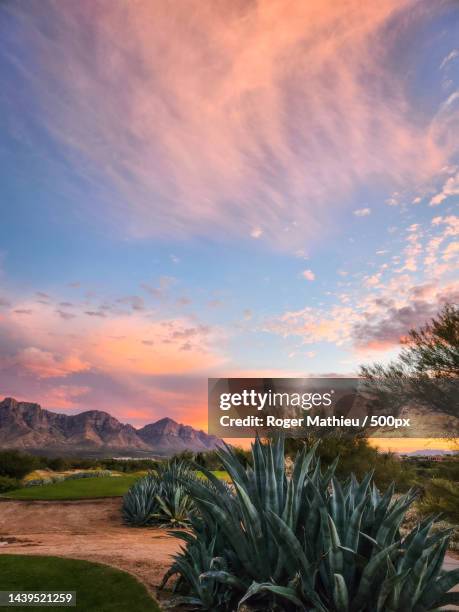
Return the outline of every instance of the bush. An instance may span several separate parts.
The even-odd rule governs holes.
[[[342,484],[336,477],[337,461],[323,471],[315,449],[301,451],[294,462],[291,478],[287,478],[284,463],[284,448],[281,440],[263,445],[257,439],[252,450],[253,467],[244,468],[230,447],[219,454],[234,486],[232,491],[206,470],[206,475],[213,484],[211,488],[198,480],[190,480],[187,488],[199,513],[191,518],[191,532],[174,532],[187,544],[163,580],[163,586],[172,575],[179,575],[174,589],[181,594],[180,601],[208,610],[229,611],[248,601],[257,609],[268,610],[338,612],[377,611],[408,612],[432,610],[459,601],[459,595],[447,593],[459,580],[459,569],[446,573],[441,569],[449,538],[449,530],[432,534],[433,519],[426,519],[402,537],[401,524],[416,495],[412,490],[394,501],[392,485],[382,496],[375,486],[370,472],[359,482],[354,475]]]
[[[20,487],[20,483],[17,479],[9,477],[10,476],[0,476],[0,493],[4,493],[18,488]]]
[[[46,477],[44,478],[40,478],[30,479],[24,482],[22,486],[27,487],[43,486],[44,485],[52,484],[58,480],[55,478],[50,477]],[[63,478],[60,479],[63,480]]]
[[[150,471],[156,469],[158,462],[152,459],[110,459],[104,459],[99,462],[106,469],[119,471],[124,473],[128,473],[142,471]]]
[[[57,472],[61,471],[65,471],[71,468],[71,463],[67,460],[61,457],[55,457],[57,458],[52,458],[47,460],[47,467],[52,470]]]
[[[380,452],[376,447],[372,446],[367,438],[361,437],[354,437],[332,434],[320,439],[317,447],[316,454],[321,460],[323,465],[328,466],[332,464],[336,457],[341,457],[335,473],[338,478],[344,479],[352,472],[358,479],[362,479],[370,470],[374,470],[374,480],[377,486],[383,489],[387,488],[394,481],[397,491],[407,491],[416,479],[416,471],[412,465],[389,452]],[[308,441],[299,439],[286,441],[287,453],[294,457],[295,453],[305,445],[310,449],[317,443],[317,439],[312,438]]]
[[[433,479],[424,485],[424,493],[421,500],[418,505],[420,512],[425,515],[434,514],[441,514],[441,516],[455,524],[459,524],[459,488],[457,482],[453,482],[443,479]]]
[[[87,478],[109,477],[113,474],[108,470],[90,470],[92,471],[80,472],[76,472],[68,475],[63,478],[65,480],[71,480]]]
[[[150,473],[136,482],[124,497],[122,511],[125,522],[132,525],[149,525],[153,524],[183,527],[188,525],[190,512],[194,506],[191,498],[183,483],[197,480],[196,474],[186,462],[178,460],[172,460],[163,464],[159,464],[155,472]]]
[[[76,472],[69,474],[57,474],[49,473],[51,475],[40,478],[30,479],[24,482],[22,486],[28,487],[41,486],[61,482],[65,480],[74,480],[88,478],[108,477],[112,476],[111,472],[107,470],[91,470],[93,471],[80,472]]]
[[[3,451],[0,451],[0,476],[6,476],[20,480],[27,474],[37,468],[39,462],[37,458],[31,455],[23,453],[16,450],[7,450]]]

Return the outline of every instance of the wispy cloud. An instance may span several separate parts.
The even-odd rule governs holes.
[[[272,247],[295,248],[306,239],[315,240],[350,203],[348,197],[358,185],[374,176],[383,177],[395,186],[426,179],[445,162],[455,142],[454,131],[445,139],[444,116],[420,117],[402,79],[407,67],[399,68],[397,49],[400,40],[412,39],[433,8],[421,8],[412,0],[386,0],[364,3],[358,0],[293,3],[287,9],[281,0],[264,0],[254,3],[224,3],[196,0],[186,4],[140,2],[95,4],[86,0],[65,5],[45,0],[35,10],[11,4],[9,11],[32,49],[33,65],[24,63],[17,49],[8,49],[8,59],[30,89],[41,127],[62,150],[72,167],[106,205],[99,210],[108,222],[133,236],[187,236],[213,232],[222,236],[250,236],[266,240]],[[54,22],[52,34],[39,24]]]
[[[430,206],[437,206],[444,202],[447,198],[451,196],[455,196],[459,195],[459,172],[453,176],[449,177],[445,182],[441,190],[433,196],[430,200]]]
[[[368,351],[387,351],[395,348],[411,328],[419,326],[435,315],[441,306],[447,302],[459,303],[459,284],[455,275],[459,259],[459,243],[453,239],[459,235],[459,218],[454,215],[436,216],[429,222],[408,225],[404,234],[405,246],[401,245],[400,255],[392,256],[391,261],[379,264],[377,271],[365,274],[357,273],[357,280],[349,284],[345,293],[335,292],[336,302],[320,306],[309,306],[296,310],[289,310],[275,317],[269,317],[265,322],[263,329],[286,338],[298,338],[305,344],[324,342],[345,347],[356,354]],[[374,264],[369,261],[369,267],[374,269]]]
[[[354,216],[360,217],[369,216],[371,213],[371,209],[369,208],[360,208],[362,209],[357,209],[353,211]]]
[[[459,55],[459,50],[457,49],[453,49],[449,54],[444,57],[440,65],[440,69],[442,70],[451,62],[456,59]]]

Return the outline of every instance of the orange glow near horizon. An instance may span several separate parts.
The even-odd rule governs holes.
[[[458,440],[450,440],[434,438],[370,438],[370,444],[376,447],[381,451],[388,451],[402,453],[406,452],[407,453],[419,450],[459,450],[458,444]]]
[[[420,450],[442,450],[459,451],[459,440],[450,440],[426,438],[414,438],[410,439],[392,438],[369,438],[370,445],[376,447],[379,451],[384,452],[408,453]],[[224,440],[229,444],[241,447],[249,450],[254,438],[228,438]]]

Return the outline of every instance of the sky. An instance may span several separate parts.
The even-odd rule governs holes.
[[[0,10],[0,395],[39,403],[46,408],[72,414],[87,409],[105,410],[137,427],[165,416],[206,429],[207,423],[207,377],[355,375],[360,364],[393,359],[409,329],[424,323],[446,302],[459,302],[459,6],[453,1],[384,0],[363,3],[359,0],[188,0],[181,2],[134,0],[82,0],[78,2],[5,0]]]

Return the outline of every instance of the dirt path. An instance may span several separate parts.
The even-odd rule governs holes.
[[[0,553],[47,555],[62,556],[101,562],[132,573],[142,581],[152,593],[156,595],[156,589],[171,562],[171,555],[178,551],[180,546],[179,540],[168,535],[166,530],[149,528],[133,528],[122,525],[120,509],[122,499],[104,499],[66,502],[16,501],[0,501]]]

